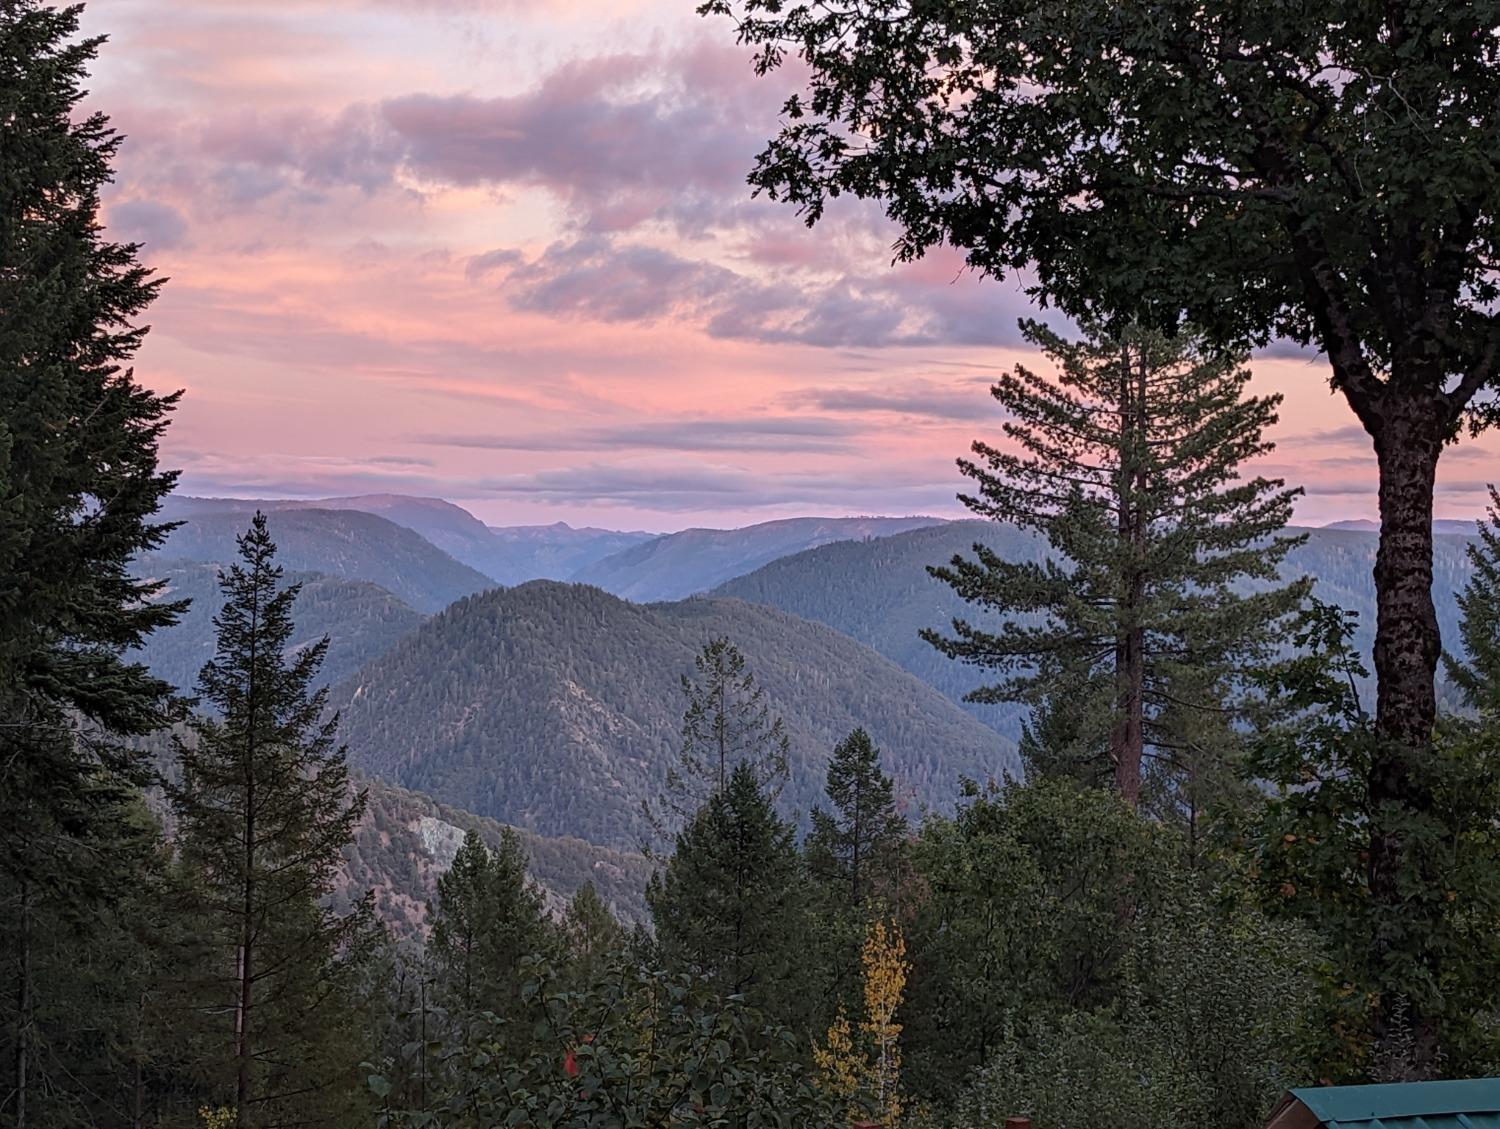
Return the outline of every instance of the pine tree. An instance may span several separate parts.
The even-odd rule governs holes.
[[[161,286],[137,260],[137,246],[110,242],[98,221],[99,195],[121,140],[103,114],[78,114],[87,69],[102,40],[78,38],[78,9],[25,0],[0,3],[0,554],[0,717],[9,754],[0,783],[0,861],[13,874],[35,863],[34,843],[20,831],[42,818],[73,834],[114,801],[88,785],[100,764],[142,778],[142,759],[106,737],[148,731],[162,722],[170,687],[119,656],[152,630],[172,623],[182,606],[150,599],[161,586],[131,577],[131,558],[160,544],[169,528],[150,520],[176,476],[158,470],[158,441],[177,397],[154,395],[136,382],[128,364],[145,334],[135,323]],[[93,723],[80,733],[77,718]]]
[[[151,1124],[194,1107],[195,1087],[190,1053],[181,1039],[169,984],[175,943],[184,926],[168,882],[167,851],[158,824],[138,794],[122,800],[117,810],[105,809],[92,834],[68,841],[75,865],[94,883],[107,876],[110,895],[70,903],[65,885],[48,898],[22,898],[28,888],[0,876],[0,982],[24,990],[0,995],[0,1060],[19,1069],[0,1083],[0,1108],[14,1125]]]
[[[814,808],[805,849],[812,875],[837,891],[838,900],[850,910],[858,907],[873,894],[890,885],[895,861],[909,830],[905,818],[897,811],[892,780],[880,768],[880,753],[864,729],[856,729],[836,746],[828,768],[825,789],[832,810]]]
[[[327,688],[312,690],[328,640],[288,655],[297,585],[283,586],[264,515],[257,513],[239,544],[240,559],[220,579],[226,602],[216,618],[217,652],[200,674],[198,692],[218,713],[193,720],[192,739],[178,742],[182,781],[170,789],[181,856],[202,890],[196,908],[204,951],[199,983],[200,1006],[211,1024],[210,1040],[227,1051],[236,1126],[274,1124],[294,1105],[300,1121],[315,1120],[320,1099],[334,1100],[340,1072],[354,1064],[333,1062],[353,955],[370,927],[370,901],[364,900],[354,913],[339,919],[318,904],[332,889],[341,854],[364,810],[364,794],[352,796],[345,749],[336,744],[337,717],[324,721]]]
[[[1487,521],[1478,523],[1478,540],[1467,547],[1467,554],[1475,573],[1457,599],[1461,613],[1460,636],[1464,654],[1462,659],[1447,656],[1445,664],[1450,678],[1459,689],[1465,705],[1490,722],[1500,721],[1500,491],[1491,486]]]
[[[1277,585],[1279,565],[1298,539],[1280,536],[1298,492],[1277,480],[1241,477],[1240,464],[1271,449],[1262,432],[1275,421],[1279,397],[1245,397],[1248,374],[1236,357],[1210,349],[1189,335],[1169,336],[1133,325],[1114,333],[1090,326],[1083,341],[1068,342],[1037,323],[1024,323],[1025,335],[1059,365],[1056,380],[1020,368],[1001,378],[992,391],[1011,416],[1003,431],[1017,451],[975,442],[975,460],[960,460],[961,471],[978,482],[980,496],[961,499],[973,512],[1040,532],[1053,553],[1044,563],[1006,561],[976,544],[976,559],[958,558],[933,573],[982,610],[1006,617],[997,629],[955,620],[951,637],[929,631],[925,636],[952,658],[997,669],[1009,677],[970,696],[975,701],[1024,701],[1036,711],[1033,736],[1062,723],[1087,763],[1062,765],[1063,770],[1110,779],[1129,803],[1137,804],[1146,770],[1169,796],[1192,784],[1195,759],[1213,759],[1215,751],[1185,749],[1184,714],[1219,715],[1236,704],[1235,670],[1264,657],[1278,623],[1299,604],[1306,584]],[[1070,705],[1081,698],[1109,700],[1108,732],[1098,733]],[[1246,596],[1237,589],[1251,581],[1262,589]],[[1220,726],[1216,735],[1230,740],[1231,727]]]
[[[575,983],[587,984],[593,976],[613,955],[623,951],[626,940],[625,931],[600,897],[592,881],[586,881],[572,898],[561,922],[561,929]]]
[[[526,852],[514,830],[504,829],[499,849],[491,850],[474,830],[467,832],[449,870],[439,879],[432,919],[432,952],[441,991],[466,1033],[479,1013],[492,1011],[503,1018],[516,1013],[521,983],[520,961],[529,955],[551,953],[555,940],[540,892],[528,877]]]
[[[658,805],[644,804],[646,820],[659,839],[670,835],[692,818],[713,793],[724,788],[738,765],[749,765],[758,783],[776,795],[788,775],[789,740],[782,719],[772,713],[740,650],[724,636],[708,640],[694,660],[695,676],[683,675],[681,684],[687,702],[682,723],[680,751],[676,763],[668,770],[664,794]]]
[[[663,872],[653,876],[647,894],[660,950],[669,967],[705,976],[724,994],[748,993],[754,1002],[786,1021],[802,1013],[806,1005],[799,990],[805,917],[802,870],[790,826],[777,817],[750,764],[742,762],[733,769],[726,787],[716,792],[677,839],[675,852]]]
[[[131,577],[129,561],[160,543],[168,529],[150,520],[176,476],[158,469],[158,441],[177,397],[155,395],[136,382],[128,366],[146,331],[136,323],[161,286],[137,260],[137,246],[110,241],[98,221],[99,199],[121,140],[103,114],[79,112],[87,71],[102,41],[79,38],[78,9],[30,0],[0,2],[0,750],[0,885],[15,908],[15,931],[4,939],[22,958],[31,953],[32,927],[70,915],[79,928],[67,936],[88,948],[100,938],[81,935],[104,921],[120,872],[90,846],[117,833],[102,827],[130,804],[132,787],[147,780],[150,765],[120,737],[156,729],[169,714],[169,686],[119,656],[154,629],[172,623],[183,605],[154,599],[160,586]],[[13,980],[3,1106],[24,1125],[36,1072],[31,1035],[54,1002],[43,997],[46,987],[25,972],[41,965],[22,959]]]
[[[825,788],[831,810],[815,807],[811,816],[812,828],[804,844],[804,857],[817,894],[809,912],[809,963],[814,973],[817,1028],[836,1012],[853,1008],[858,992],[860,953],[868,923],[898,898],[908,825],[895,806],[893,783],[880,768],[880,753],[863,729],[855,729],[836,747],[828,767]]]

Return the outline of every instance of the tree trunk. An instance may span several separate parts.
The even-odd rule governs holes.
[[[1377,608],[1374,666],[1378,681],[1376,723],[1381,734],[1418,750],[1430,742],[1436,713],[1435,674],[1442,647],[1432,595],[1433,569],[1433,500],[1435,475],[1443,438],[1437,426],[1414,407],[1387,417],[1374,439],[1379,469],[1380,540],[1374,574]]]
[[[1116,788],[1132,809],[1139,803],[1143,754],[1143,700],[1144,650],[1142,633],[1138,628],[1125,631],[1117,647],[1116,683],[1117,687],[1116,718],[1111,740],[1111,754],[1114,764]]]
[[[31,908],[29,886],[23,879],[20,900],[20,929],[18,961],[15,1080],[16,1098],[16,1129],[26,1129],[28,1116],[27,1103],[29,1080],[29,1045],[31,1038],[32,987],[31,962]]]
[[[1419,398],[1391,396],[1373,432],[1379,469],[1380,538],[1374,574],[1377,609],[1374,664],[1377,681],[1376,726],[1378,740],[1368,781],[1372,818],[1368,878],[1371,895],[1385,920],[1398,924],[1374,939],[1376,968],[1394,942],[1432,962],[1423,944],[1429,925],[1404,904],[1402,871],[1411,865],[1399,819],[1409,813],[1421,814],[1431,809],[1432,793],[1425,771],[1436,715],[1435,674],[1442,647],[1433,600],[1433,495],[1436,469],[1445,431],[1435,406]],[[1411,1080],[1432,1077],[1437,1069],[1437,1034],[1433,1017],[1424,1014],[1419,1001],[1407,1001],[1409,1032],[1389,1030],[1390,1009],[1399,1001],[1384,1001],[1376,1035],[1388,1046],[1405,1036],[1411,1041],[1403,1069]],[[1378,816],[1384,805],[1398,813],[1398,825],[1393,827]]]
[[[247,915],[238,957],[238,997],[236,1011],[236,1129],[246,1129],[249,1123],[251,1048],[249,1025],[249,1013],[252,1000],[250,919]]]
[[[255,813],[256,795],[253,761],[253,747],[246,753],[246,803],[242,845],[244,870],[237,972],[236,1037],[236,1129],[248,1129],[252,1059],[251,1010],[253,1001],[256,892],[255,871],[256,824]]]
[[[1144,714],[1145,635],[1139,626],[1145,594],[1140,558],[1145,535],[1140,499],[1145,490],[1146,405],[1145,400],[1146,358],[1142,354],[1133,362],[1128,348],[1122,351],[1118,407],[1120,420],[1119,451],[1120,462],[1116,492],[1118,544],[1127,564],[1116,609],[1115,718],[1109,741],[1117,791],[1133,809],[1138,805],[1144,752]]]

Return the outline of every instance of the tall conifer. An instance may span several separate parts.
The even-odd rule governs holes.
[[[161,286],[138,261],[136,245],[110,241],[99,221],[100,198],[121,140],[102,113],[81,113],[86,73],[102,41],[79,36],[79,9],[31,0],[0,1],[0,749],[4,750],[0,792],[0,949],[16,955],[16,977],[7,978],[9,1025],[1,1104],[24,1125],[37,1074],[33,1051],[39,1018],[59,1005],[30,974],[46,962],[31,959],[52,922],[71,915],[79,945],[95,943],[84,934],[105,916],[120,871],[91,846],[126,830],[105,828],[131,804],[130,788],[148,777],[147,760],[118,738],[155,729],[168,713],[169,687],[120,655],[154,629],[172,623],[181,605],[152,599],[159,586],[132,578],[128,564],[136,554],[159,545],[167,530],[150,519],[176,476],[158,468],[158,441],[177,397],[156,395],[136,381],[129,366],[146,330],[137,322]]]
[[[747,993],[754,1002],[787,1020],[803,1011],[796,981],[804,960],[805,906],[802,871],[791,827],[776,815],[750,764],[741,763],[677,838],[675,852],[664,871],[654,876],[646,893],[659,945],[669,966],[708,977],[723,994]]]
[[[87,68],[102,41],[78,38],[78,11],[30,0],[0,2],[0,719],[10,755],[0,781],[0,861],[13,873],[36,855],[19,831],[42,819],[69,833],[86,825],[95,806],[114,803],[91,786],[99,764],[140,773],[141,758],[106,738],[112,733],[142,733],[160,724],[169,687],[119,656],[153,629],[172,623],[180,605],[149,600],[160,586],[133,578],[128,567],[135,554],[158,545],[168,530],[150,520],[176,475],[158,470],[158,441],[176,397],[155,395],[137,383],[128,365],[146,330],[135,323],[161,285],[137,260],[137,246],[110,242],[98,220],[99,196],[121,140],[101,113],[78,114]],[[80,732],[79,717],[95,724]]]
[[[437,899],[433,908],[432,953],[439,976],[439,988],[466,1031],[477,1013],[489,1011],[504,1017],[517,1011],[522,977],[520,961],[531,954],[548,953],[556,946],[553,928],[546,916],[541,893],[528,877],[526,852],[515,832],[506,828],[498,850],[491,850],[474,830],[467,832],[450,868],[438,881]]]
[[[369,898],[341,919],[319,905],[331,890],[341,855],[364,809],[365,795],[352,796],[345,749],[336,744],[337,718],[325,719],[326,688],[312,689],[327,648],[327,640],[289,655],[297,585],[284,586],[264,515],[257,513],[239,544],[240,559],[220,579],[226,602],[216,618],[217,652],[199,675],[198,693],[217,713],[194,720],[191,740],[179,742],[182,781],[170,789],[181,855],[200,890],[195,908],[204,952],[200,972],[200,1013],[209,1021],[208,1039],[222,1050],[238,1127],[277,1124],[295,1107],[298,1121],[314,1120],[319,1101],[335,1094],[342,1064],[330,1060],[351,964],[347,958],[371,920]]]
[[[627,937],[624,929],[605,904],[592,881],[586,881],[573,896],[561,923],[561,932],[565,943],[571,972],[576,983],[587,984],[612,956],[623,952]]]
[[[856,729],[837,745],[829,764],[825,787],[829,808],[815,807],[803,852],[816,893],[809,915],[809,952],[817,983],[816,997],[822,1013],[814,1022],[815,1029],[825,1028],[841,1007],[853,1014],[858,1003],[861,949],[869,923],[897,898],[901,881],[901,868],[909,825],[896,808],[892,781],[880,768],[880,753],[864,729]]]
[[[667,839],[688,823],[714,793],[726,787],[734,771],[741,765],[747,766],[760,786],[767,788],[774,800],[789,772],[789,741],[782,718],[773,714],[742,653],[727,637],[717,637],[706,642],[694,659],[694,674],[681,676],[685,705],[678,758],[668,769],[663,796],[658,803],[644,802],[644,816],[658,840]],[[648,855],[655,851],[654,843],[644,846]]]
[[[1467,554],[1474,571],[1472,577],[1458,599],[1461,614],[1460,636],[1463,658],[1448,657],[1445,665],[1466,706],[1480,714],[1486,722],[1500,721],[1500,491],[1491,485],[1487,520],[1479,523],[1477,540],[1468,545]]]
[[[1278,567],[1298,539],[1280,536],[1298,492],[1278,480],[1241,476],[1241,464],[1271,449],[1262,433],[1275,421],[1279,397],[1246,397],[1247,372],[1235,356],[1212,350],[1186,333],[1175,337],[1131,325],[1115,333],[1091,326],[1082,340],[1072,343],[1032,321],[1023,332],[1059,366],[1056,379],[1019,368],[997,382],[992,392],[1009,413],[1005,448],[978,441],[960,469],[978,483],[978,495],[961,499],[973,512],[1040,532],[1052,550],[1046,563],[1005,561],[983,546],[933,572],[981,610],[1005,618],[997,627],[956,620],[951,636],[929,631],[926,637],[951,657],[1000,670],[1007,678],[970,696],[975,701],[1021,700],[1038,710],[1031,734],[1034,751],[1048,753],[1041,736],[1050,728],[1081,761],[1050,768],[1109,779],[1130,804],[1140,802],[1146,772],[1172,797],[1194,788],[1215,757],[1204,742],[1233,739],[1229,727],[1199,724],[1233,705],[1235,668],[1264,656],[1279,622],[1300,600],[1305,584],[1278,585]]]
[[[894,862],[908,831],[906,820],[897,812],[892,781],[880,768],[880,753],[862,727],[851,732],[834,750],[827,772],[825,789],[830,809],[814,808],[805,850],[813,876],[829,886],[840,904],[853,910],[882,888],[893,876]]]

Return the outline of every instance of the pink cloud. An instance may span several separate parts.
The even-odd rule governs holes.
[[[811,232],[785,207],[750,197],[744,178],[775,121],[785,89],[757,81],[728,36],[709,40],[680,2],[644,0],[626,8],[600,0],[202,0],[99,0],[89,11],[113,37],[97,98],[129,135],[106,213],[113,232],[137,240],[172,282],[155,308],[139,371],[156,386],[189,389],[166,448],[187,469],[189,489],[328,494],[393,489],[460,497],[494,520],[601,520],[648,527],[806,512],[957,511],[954,460],[975,437],[999,438],[987,377],[1020,359],[1014,321],[1030,309],[1016,281],[978,280],[952,250],[892,268],[890,230],[878,206],[847,201]],[[1307,358],[1280,354],[1256,360],[1257,387],[1286,390],[1282,446],[1265,469],[1317,483],[1302,516],[1321,521],[1373,510],[1367,446]],[[1457,450],[1441,483],[1446,507],[1472,512],[1493,440]]]

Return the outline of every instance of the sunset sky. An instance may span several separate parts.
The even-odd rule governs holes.
[[[137,370],[152,387],[187,389],[164,453],[194,495],[309,496],[389,491],[449,497],[495,524],[553,522],[653,529],[740,524],[796,514],[958,514],[954,460],[976,436],[994,437],[1001,416],[986,392],[992,374],[1025,358],[1014,324],[1029,306],[1017,283],[967,275],[953,253],[892,268],[890,230],[876,207],[844,206],[810,232],[788,208],[750,197],[744,180],[791,79],[756,80],[725,21],[696,18],[691,0],[91,0],[85,27],[108,35],[91,99],[128,135],[105,218],[115,234],[144,241],[146,259],[170,277]],[[1372,454],[1318,359],[1256,358],[1257,390],[1286,393],[1276,453],[1263,469],[1307,486],[1299,517],[1312,523],[1374,515]],[[1439,516],[1475,517],[1500,446],[1490,438],[1449,451],[1440,481]]]

